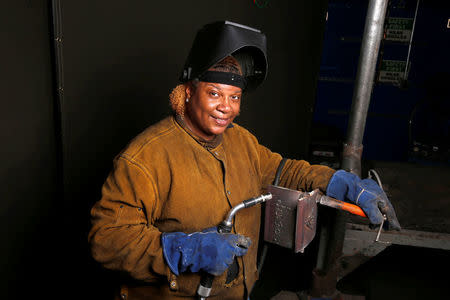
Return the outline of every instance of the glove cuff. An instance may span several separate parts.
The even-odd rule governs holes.
[[[354,176],[354,175],[343,170],[339,170],[334,173],[329,182],[327,187],[326,194],[326,195],[342,201],[344,201],[346,197],[348,190],[348,178],[347,180],[348,175],[346,174],[350,174]]]
[[[161,241],[163,253],[164,258],[171,271],[176,275],[179,276],[179,264],[181,256],[181,252],[178,246],[177,246],[179,238],[186,235],[186,234],[179,232],[172,233],[162,233],[161,237]]]

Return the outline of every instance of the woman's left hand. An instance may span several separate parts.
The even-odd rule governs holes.
[[[326,192],[328,196],[344,201],[347,199],[361,207],[368,217],[371,223],[377,225],[382,224],[385,215],[389,229],[401,230],[401,228],[394,209],[383,190],[378,185],[373,179],[361,179],[355,174],[342,170],[338,170],[332,177],[328,185]]]

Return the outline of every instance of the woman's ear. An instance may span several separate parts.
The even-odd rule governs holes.
[[[186,98],[189,99],[194,95],[195,89],[195,88],[192,82],[188,82],[184,84],[185,86],[185,90]]]

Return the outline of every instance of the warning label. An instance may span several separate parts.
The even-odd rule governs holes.
[[[413,18],[388,18],[387,21],[386,40],[402,42],[409,42],[411,36],[413,24]]]
[[[383,60],[381,64],[381,69],[380,69],[378,81],[381,82],[398,83],[399,79],[403,78],[406,64],[406,61],[387,60]]]

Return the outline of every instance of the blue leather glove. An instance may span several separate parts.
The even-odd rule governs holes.
[[[202,231],[186,234],[181,232],[163,233],[161,239],[164,257],[169,267],[173,273],[177,275],[188,270],[192,272],[198,272],[201,270],[216,276],[221,275],[228,267],[232,263],[235,256],[242,256],[246,254],[251,243],[250,239],[242,235],[227,233],[222,234],[218,233],[216,226]]]
[[[326,195],[344,201],[347,199],[361,207],[364,212],[365,212],[371,223],[377,225],[382,223],[383,219],[383,213],[387,217],[388,227],[397,230],[401,228],[396,216],[394,208],[383,191],[373,179],[361,179],[355,174],[342,170],[338,170],[332,177],[328,185]]]

